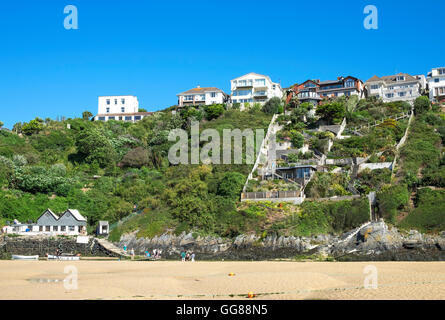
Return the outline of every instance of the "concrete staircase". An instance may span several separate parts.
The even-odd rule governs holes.
[[[96,238],[97,243],[104,248],[109,251],[119,256],[130,257],[130,256],[127,252],[122,249],[117,247],[106,239],[102,239]]]

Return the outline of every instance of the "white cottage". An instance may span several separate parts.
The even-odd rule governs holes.
[[[78,210],[72,209],[66,210],[60,217],[54,213],[48,208],[37,220],[36,224],[29,224],[25,225],[21,224],[17,224],[1,229],[5,233],[10,233],[28,235],[44,234],[53,235],[86,235],[87,233],[86,226],[87,228],[87,219],[81,215]]]

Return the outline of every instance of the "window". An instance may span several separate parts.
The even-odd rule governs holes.
[[[349,91],[347,91],[347,93],[346,91],[344,95],[347,96],[351,96],[351,92]]]
[[[371,85],[371,90],[375,90],[379,89],[379,85]]]
[[[99,119],[98,117],[99,121],[105,121],[105,117],[99,117]]]
[[[354,87],[355,85],[355,81],[353,80],[347,80],[345,84],[345,87],[350,88]]]
[[[118,103],[118,100],[116,98],[115,100],[115,105],[119,104]]]
[[[397,81],[405,81],[405,76],[397,76]]]
[[[115,119],[114,115],[113,117],[108,117],[108,120],[115,120]]]
[[[435,88],[435,95],[437,96],[441,95],[445,95],[445,87],[438,87],[440,88]]]
[[[57,231],[56,232],[58,231],[58,226],[53,226],[53,231]]]
[[[189,95],[184,97],[184,101],[193,101],[193,95]]]
[[[119,120],[123,120],[123,117],[121,116],[120,115]]]
[[[385,95],[387,96],[385,97],[389,98],[393,98],[394,97],[394,93],[389,93]]]
[[[107,99],[106,101],[107,105],[110,105],[110,99]]]
[[[259,86],[265,86],[265,79],[255,79],[255,84]]]
[[[400,92],[398,93],[399,97],[404,97],[406,94],[406,92]]]
[[[214,98],[216,97],[216,92],[211,92],[211,97]]]
[[[141,116],[135,116],[135,118],[133,119],[137,120],[141,120]]]
[[[45,229],[46,232],[48,232],[52,229],[51,228],[50,226],[46,226]]]
[[[435,79],[434,80],[435,83],[439,83],[439,80],[441,80],[437,78]]]
[[[132,117],[130,116],[126,116],[125,119],[125,121],[131,121],[132,119]]]
[[[125,104],[125,99],[121,99],[121,104]]]
[[[445,68],[441,68],[443,69],[438,69],[439,76],[440,75],[444,75],[445,73]]]
[[[124,113],[125,113],[125,107],[121,107],[121,112]]]
[[[110,108],[108,106],[106,109],[106,113],[110,113]]]
[[[61,231],[64,232],[66,231],[66,226],[61,226]]]
[[[42,232],[43,232],[43,226],[39,226],[39,231]]]
[[[75,226],[69,226],[69,230],[70,232],[74,232],[75,230]]]

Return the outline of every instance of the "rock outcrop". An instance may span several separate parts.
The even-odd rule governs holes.
[[[116,246],[121,247],[125,246],[129,249],[133,248],[137,255],[155,249],[163,250],[162,258],[173,259],[178,259],[181,251],[194,251],[198,259],[207,260],[255,260],[293,258],[299,255],[318,255],[343,260],[445,260],[445,240],[443,235],[435,236],[424,235],[414,230],[405,235],[395,228],[389,228],[384,221],[369,223],[361,227],[346,233],[339,237],[332,235],[321,235],[310,237],[287,237],[271,235],[262,238],[253,234],[239,236],[234,239],[226,239],[215,237],[207,237],[195,236],[191,233],[184,233],[180,235],[166,234],[150,239],[136,237],[137,232],[123,235]]]

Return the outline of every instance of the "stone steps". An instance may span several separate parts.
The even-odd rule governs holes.
[[[130,255],[125,251],[124,250],[117,247],[106,239],[96,239],[99,244],[107,250],[121,256],[129,257]]]

